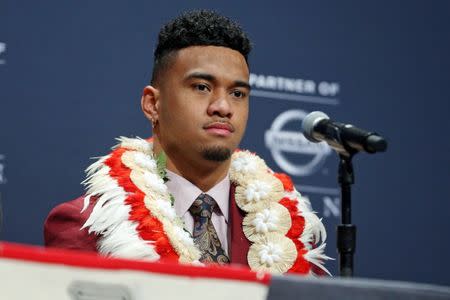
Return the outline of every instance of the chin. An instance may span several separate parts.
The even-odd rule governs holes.
[[[229,147],[214,145],[216,146],[206,146],[202,147],[201,152],[203,158],[210,161],[221,162],[226,161],[231,158],[232,150],[228,148]]]

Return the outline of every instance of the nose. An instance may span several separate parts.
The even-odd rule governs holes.
[[[228,96],[226,92],[219,92],[221,93],[217,93],[217,95],[213,95],[213,99],[209,104],[207,112],[209,116],[213,116],[216,115],[221,117],[230,119],[231,118],[233,114],[233,110],[231,100],[226,96]]]

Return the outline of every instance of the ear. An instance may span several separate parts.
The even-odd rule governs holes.
[[[158,113],[159,109],[159,90],[154,87],[149,85],[144,88],[143,91],[141,99],[141,108],[147,119],[151,122],[157,122],[159,117]]]

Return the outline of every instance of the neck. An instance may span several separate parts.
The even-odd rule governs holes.
[[[183,155],[172,155],[165,151],[167,158],[166,168],[171,171],[185,178],[205,193],[227,176],[231,160],[229,159],[222,162],[209,161],[204,159],[205,158],[198,159],[190,157],[183,157]],[[153,139],[153,150],[156,157],[164,150],[156,136]]]

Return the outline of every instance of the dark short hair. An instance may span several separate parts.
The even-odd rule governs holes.
[[[154,64],[152,78],[152,84],[156,81],[161,72],[167,67],[171,57],[178,50],[192,46],[223,46],[240,52],[248,64],[248,55],[251,50],[251,44],[246,34],[237,23],[213,11],[205,10],[197,10],[186,12],[179,16],[162,27],[159,33],[157,46],[154,55]]]

